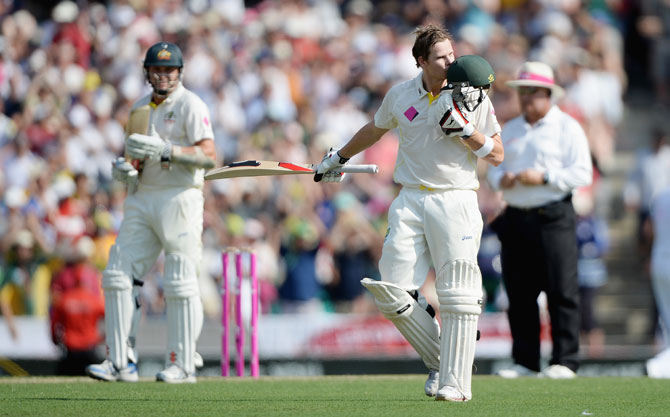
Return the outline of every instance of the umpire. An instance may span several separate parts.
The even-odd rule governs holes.
[[[501,134],[506,156],[503,163],[496,167],[489,167],[488,180],[495,189],[502,190],[507,207],[491,225],[501,241],[502,274],[509,300],[508,316],[513,340],[512,354],[515,365],[511,368],[499,371],[500,376],[510,378],[535,375],[540,371],[540,318],[537,299],[541,291],[546,292],[550,317],[553,348],[549,366],[539,375],[551,378],[574,378],[579,364],[578,358],[580,321],[578,302],[576,218],[571,199],[573,189],[591,184],[592,178],[592,165],[586,136],[578,122],[552,103],[563,94],[563,89],[555,83],[552,69],[542,62],[526,62],[520,69],[517,79],[506,83],[517,91],[522,114],[505,125]]]

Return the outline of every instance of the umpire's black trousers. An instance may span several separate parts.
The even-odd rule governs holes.
[[[508,315],[513,341],[512,355],[515,362],[535,371],[540,371],[540,319],[537,298],[542,290],[547,294],[553,349],[550,364],[558,364],[566,366],[574,371],[578,369],[579,331],[580,327],[577,264],[576,216],[569,195],[561,201],[554,202],[538,208],[528,209],[508,207],[491,225],[501,241],[501,256],[503,279],[509,299]]]

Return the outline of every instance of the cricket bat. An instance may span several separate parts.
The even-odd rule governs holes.
[[[148,134],[151,110],[151,106],[147,104],[139,107],[131,111],[126,128],[126,138],[134,133]],[[135,159],[130,160],[127,154],[126,159],[130,161],[134,168],[140,173],[142,169],[142,161]],[[136,186],[129,186],[129,193],[134,193]]]
[[[303,164],[269,161],[247,160],[245,161],[234,162],[229,165],[213,169],[209,171],[205,174],[205,180],[210,180],[241,177],[262,176],[290,175],[299,174],[315,174],[317,165],[313,164]],[[349,173],[378,173],[378,165],[344,165],[336,172]]]

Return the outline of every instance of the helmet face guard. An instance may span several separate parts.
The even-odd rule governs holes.
[[[455,101],[470,112],[473,112],[484,100],[488,93],[489,87],[475,87],[456,85],[450,87],[451,83],[447,88],[452,88],[452,96]]]
[[[144,62],[144,71],[146,80],[151,86],[157,96],[161,97],[165,97],[176,89],[182,77],[183,60],[180,48],[175,44],[168,42],[160,42],[151,46],[147,51]],[[173,67],[179,69],[178,76],[174,79],[168,78],[168,83],[167,88],[159,88],[160,77],[167,75],[149,71],[149,67]]]
[[[470,112],[474,111],[484,100],[492,83],[495,81],[495,75],[491,66],[484,58],[476,55],[465,55],[456,59],[449,67],[447,71],[447,78],[448,84],[445,88],[451,90],[453,99],[464,107]]]
[[[167,74],[154,72],[149,71],[149,68],[145,67],[144,71],[146,80],[151,86],[156,96],[163,98],[173,92],[178,86],[181,81],[182,75],[182,71],[179,67],[179,73],[174,79],[170,78]],[[167,88],[161,88],[159,83],[162,76],[168,76]]]

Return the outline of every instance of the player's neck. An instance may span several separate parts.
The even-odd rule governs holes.
[[[153,95],[152,93],[152,102],[157,105],[161,104],[167,97],[167,95],[163,96],[162,95],[158,95],[154,93]]]
[[[424,77],[422,77],[423,86],[425,90],[436,96],[440,94],[441,90],[447,83],[446,79],[432,79],[429,77],[427,77],[424,72]]]

